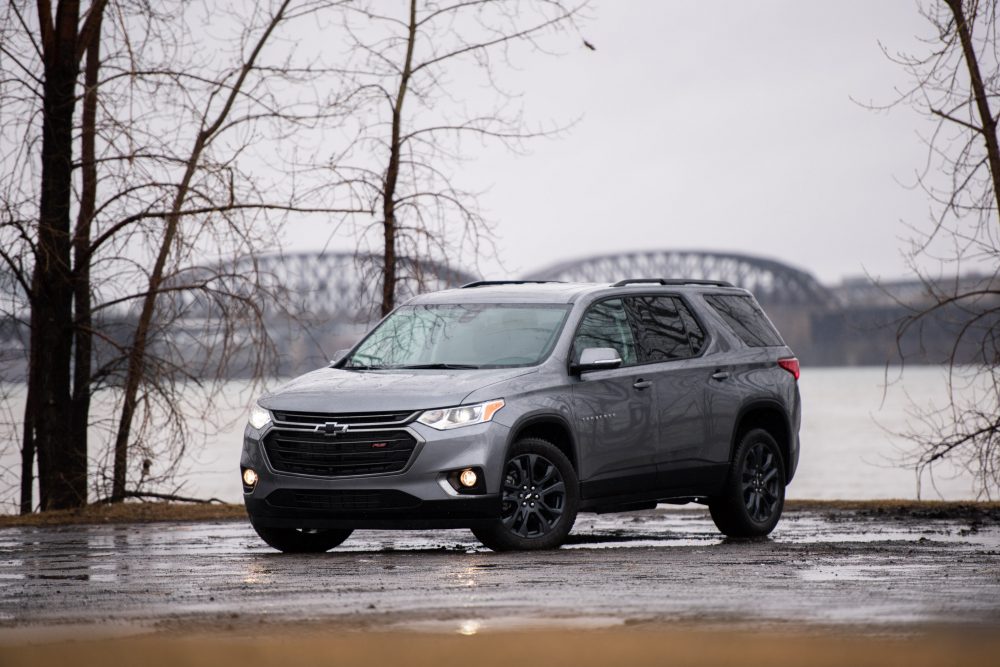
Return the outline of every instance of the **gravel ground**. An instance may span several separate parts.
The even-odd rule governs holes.
[[[720,536],[704,510],[665,509],[619,515],[581,515],[567,546],[553,552],[496,554],[481,547],[467,531],[407,532],[360,531],[336,550],[323,555],[281,555],[264,546],[245,521],[22,527],[0,529],[0,641],[20,641],[36,632],[40,637],[129,634],[187,625],[330,622],[359,627],[473,634],[486,630],[562,626],[584,628],[663,622],[723,623],[749,627],[786,624],[852,627],[875,633],[934,625],[1000,627],[1000,518],[997,510],[964,512],[804,509],[788,511],[771,538],[761,541],[727,541]]]

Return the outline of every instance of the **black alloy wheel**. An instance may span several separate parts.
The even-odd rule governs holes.
[[[780,491],[778,487],[780,467],[777,455],[768,449],[765,444],[758,442],[750,447],[745,458],[741,478],[743,498],[747,513],[755,522],[762,523],[768,522],[778,508]]]
[[[503,480],[501,519],[504,526],[518,536],[525,538],[539,537],[551,531],[561,518],[566,501],[566,485],[555,464],[539,454],[523,454],[508,461]]]
[[[731,537],[760,537],[769,534],[774,528],[782,514],[785,492],[784,463],[776,441],[768,432],[762,429],[752,429],[744,435],[736,448],[725,485],[720,495],[709,499],[709,506],[713,520],[721,532]]]
[[[548,549],[556,548],[561,545],[570,531],[575,520],[579,503],[579,486],[575,471],[563,452],[547,441],[535,438],[524,438],[513,445],[506,461],[501,486],[501,509],[499,519],[487,526],[475,528],[473,532],[480,541],[494,551]]]

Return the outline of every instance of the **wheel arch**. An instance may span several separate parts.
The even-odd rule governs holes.
[[[553,413],[542,413],[523,417],[512,426],[507,444],[507,451],[518,440],[528,437],[536,437],[549,442],[567,456],[578,478],[580,474],[576,443],[572,430],[568,422],[563,416]]]
[[[735,423],[730,446],[729,460],[732,461],[737,446],[744,435],[754,428],[761,428],[768,432],[777,442],[782,458],[782,463],[785,473],[785,481],[786,485],[791,482],[794,471],[791,466],[792,431],[790,417],[786,409],[779,401],[767,399],[759,399],[748,403],[741,407]]]

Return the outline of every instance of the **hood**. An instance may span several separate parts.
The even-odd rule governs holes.
[[[322,368],[298,377],[271,393],[263,395],[258,402],[265,409],[307,412],[338,413],[397,411],[411,411],[458,405],[473,391],[526,374],[536,372],[536,368],[520,368],[503,369],[435,370],[392,370],[358,371],[329,368]]]

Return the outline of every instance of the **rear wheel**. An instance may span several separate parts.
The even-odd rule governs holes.
[[[495,551],[555,549],[563,543],[575,521],[579,504],[579,487],[577,477],[570,462],[562,452],[549,442],[536,438],[524,438],[512,446],[505,464],[502,482],[501,515],[493,524],[473,529],[474,535],[485,545]]]
[[[306,529],[261,527],[254,525],[254,529],[265,542],[272,547],[284,553],[320,553],[328,551],[344,542],[353,531],[348,529],[310,530]]]
[[[753,429],[742,437],[733,458],[723,492],[718,496],[710,499],[709,506],[712,518],[720,531],[730,537],[758,537],[767,535],[773,530],[779,519],[783,509],[785,486],[784,466],[779,448],[773,437],[764,429]]]

